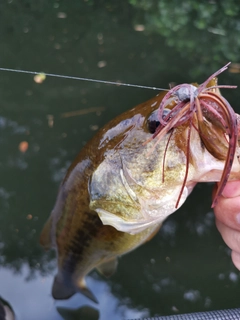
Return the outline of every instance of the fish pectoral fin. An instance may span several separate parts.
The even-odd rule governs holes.
[[[101,264],[97,267],[98,272],[107,278],[111,276],[116,271],[118,264],[118,259],[116,258],[114,258],[110,260]]]
[[[46,250],[50,249],[52,245],[51,240],[51,230],[52,220],[51,216],[50,216],[44,226],[40,236],[40,242],[41,246],[43,246],[45,250]]]
[[[75,287],[71,285],[68,286],[64,284],[61,280],[57,274],[54,279],[54,282],[52,288],[52,295],[54,299],[58,300],[62,300],[67,299],[74,295],[77,291]]]
[[[98,300],[97,299],[89,289],[88,289],[84,278],[82,279],[78,282],[78,291],[94,302],[97,303],[98,303]]]

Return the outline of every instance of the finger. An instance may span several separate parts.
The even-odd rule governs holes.
[[[237,196],[233,198],[225,198],[221,195],[218,199],[217,205],[214,208],[214,212],[217,220],[218,220],[225,224],[229,227],[234,229],[240,231],[240,196]]]
[[[216,223],[216,225],[223,239],[229,248],[236,252],[236,253],[240,254],[240,232],[232,229],[227,226],[221,222],[217,220]],[[237,258],[239,257],[235,257],[236,261],[238,261]]]
[[[222,196],[226,198],[233,198],[239,196],[240,196],[240,181],[228,181],[222,193]],[[216,183],[213,190],[213,197],[214,199],[218,186],[218,184]]]
[[[240,270],[240,253],[235,251],[232,251],[231,255],[232,259],[233,262],[236,268]]]
[[[239,196],[240,196],[240,181],[229,181],[226,185],[222,193],[222,196],[226,198],[233,198]]]

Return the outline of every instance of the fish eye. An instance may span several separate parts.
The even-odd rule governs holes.
[[[150,133],[154,134],[157,128],[160,124],[158,117],[158,109],[154,111],[153,111],[149,117],[147,121],[147,123],[148,129]],[[170,111],[169,109],[165,108],[163,112],[163,120],[166,116]]]
[[[155,132],[157,128],[160,124],[160,123],[158,119],[158,110],[156,110],[152,112],[147,121],[147,124],[148,130],[151,134],[155,133]]]

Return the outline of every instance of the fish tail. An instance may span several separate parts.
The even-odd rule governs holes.
[[[88,289],[84,278],[82,278],[78,283],[78,291],[94,302],[97,303],[98,303],[98,300],[97,299],[92,292]]]
[[[64,283],[60,276],[57,274],[54,279],[53,285],[52,288],[52,295],[54,299],[59,300],[67,299],[74,295],[77,291],[75,287],[71,285]]]
[[[84,278],[79,281],[78,282],[77,286],[75,286],[69,282],[67,283],[63,281],[59,275],[60,274],[57,274],[54,279],[54,281],[52,289],[52,295],[54,299],[59,300],[68,299],[76,293],[79,292],[81,293],[91,300],[96,303],[98,303],[98,301],[91,291],[87,288]]]

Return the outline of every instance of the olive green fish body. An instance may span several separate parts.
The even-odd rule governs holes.
[[[53,247],[57,250],[58,258],[58,273],[55,279],[52,291],[54,299],[66,299],[76,292],[80,291],[95,302],[97,300],[87,288],[84,279],[87,274],[95,268],[108,277],[116,267],[116,258],[134,249],[154,236],[165,219],[183,204],[197,182],[220,181],[223,170],[228,149],[228,142],[225,136],[223,125],[205,115],[201,127],[203,138],[199,135],[199,126],[196,115],[191,118],[191,123],[186,121],[164,133],[159,140],[152,139],[154,131],[159,124],[157,111],[164,95],[158,96],[124,113],[111,121],[104,127],[86,144],[70,167],[60,187],[55,206],[41,236],[41,243],[46,248]],[[239,161],[235,155],[232,160],[232,170],[229,178],[240,178]],[[166,110],[167,113],[176,105],[175,97],[169,99]],[[192,128],[190,136],[189,129],[190,124]]]

